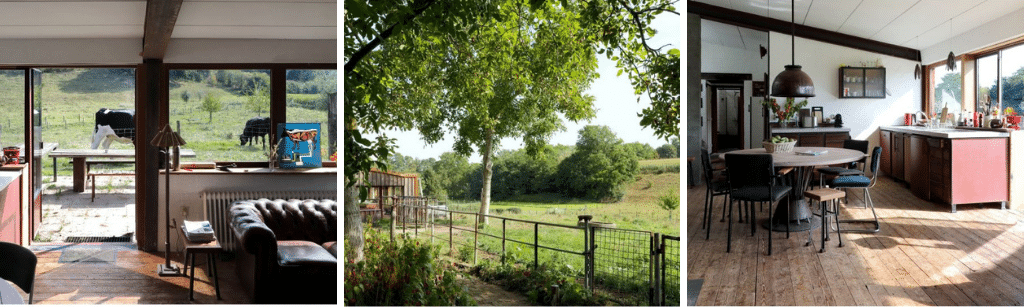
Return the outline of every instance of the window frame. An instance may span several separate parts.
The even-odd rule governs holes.
[[[287,102],[286,97],[287,85],[286,74],[288,70],[337,70],[337,63],[220,63],[216,64],[208,63],[164,63],[161,75],[164,81],[160,86],[161,100],[159,122],[159,128],[169,124],[169,113],[170,89],[169,74],[171,70],[270,70],[270,111],[271,127],[276,127],[280,124],[286,122],[287,114]],[[267,167],[267,162],[239,161],[217,161],[218,165],[223,164],[234,164],[239,167]],[[336,167],[337,162],[324,159],[322,167]],[[266,141],[270,144],[276,144],[276,134],[271,133]]]
[[[934,98],[934,89],[935,85],[934,70],[939,67],[946,65],[945,60],[939,62],[927,65],[923,67],[922,78],[922,103],[922,110],[927,114],[938,113],[932,107],[935,103]],[[954,60],[959,62],[957,69],[961,75],[961,89],[966,85],[962,77],[963,75],[963,67],[966,56],[964,55],[959,55],[954,58]],[[965,98],[961,92],[961,105],[963,105]],[[975,79],[977,78],[977,74],[975,74]]]

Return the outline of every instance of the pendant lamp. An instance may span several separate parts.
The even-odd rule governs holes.
[[[956,69],[956,57],[952,51],[951,50],[947,57],[946,61],[946,65],[948,70],[952,70]],[[951,47],[952,33],[952,18],[950,18],[950,30],[949,41],[950,49],[952,49]]]
[[[791,2],[791,21],[792,53],[792,65],[785,65],[785,70],[777,75],[773,81],[771,89],[771,96],[778,97],[814,97],[814,86],[813,82],[809,76],[801,70],[801,66],[795,64],[795,0]]]

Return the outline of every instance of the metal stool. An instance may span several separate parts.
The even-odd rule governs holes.
[[[828,216],[831,215],[836,221],[837,235],[839,238],[839,247],[843,246],[841,235],[839,231],[839,223],[838,218],[839,210],[837,200],[846,196],[844,191],[828,188],[818,188],[820,189],[809,190],[804,192],[804,196],[811,200],[819,201],[818,202],[821,208],[822,225],[821,236],[822,239],[820,253],[825,252],[825,242],[828,234],[827,233],[828,226],[827,225]],[[808,236],[808,241],[806,245],[811,245],[811,238],[809,233]],[[830,203],[832,209],[827,211]]]

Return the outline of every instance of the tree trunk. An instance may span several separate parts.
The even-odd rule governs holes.
[[[358,187],[354,186],[345,189],[344,198],[344,206],[345,212],[344,223],[345,243],[344,247],[347,260],[352,260],[358,262],[363,260],[363,253],[364,237],[363,228],[360,215],[358,201],[359,196]],[[348,181],[346,178],[345,183],[347,187]]]
[[[492,163],[491,159],[493,148],[493,128],[487,130],[487,133],[484,150],[482,153],[483,161],[483,173],[481,195],[481,204],[479,212],[481,214],[488,214],[490,202],[492,170]],[[487,216],[479,215],[479,221],[481,225],[486,225],[488,222]]]
[[[212,112],[209,112],[209,118],[208,123],[212,123]]]

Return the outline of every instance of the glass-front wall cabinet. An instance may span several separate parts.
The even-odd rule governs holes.
[[[841,67],[839,71],[839,98],[885,98],[885,68],[851,67]]]

